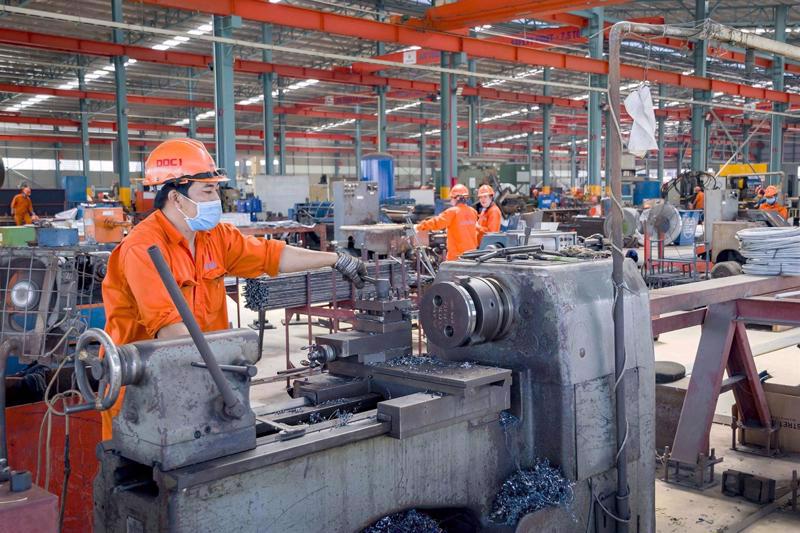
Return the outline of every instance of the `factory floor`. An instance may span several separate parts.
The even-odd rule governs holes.
[[[760,519],[747,529],[739,529],[738,525],[761,508],[740,498],[732,498],[722,495],[719,486],[700,492],[668,485],[658,479],[656,486],[657,533],[716,533],[740,531],[748,533],[781,532],[800,532],[800,513],[794,514],[785,506]],[[793,469],[800,469],[800,454],[778,458],[765,458],[730,450],[730,427],[720,424],[713,424],[710,443],[724,459],[718,472],[730,468],[780,480],[789,479]],[[662,334],[655,345],[656,360],[667,360],[679,362],[691,369],[700,335],[700,327],[695,327],[680,331]],[[285,329],[282,324],[284,314],[282,310],[267,313],[267,318],[277,328],[265,331],[263,359],[258,363],[259,372],[257,377],[268,377],[285,368]],[[800,366],[797,361],[800,350],[794,346],[756,357],[758,370],[768,370],[776,383],[796,385],[800,382]],[[281,383],[255,386],[251,392],[253,404],[287,399]],[[301,348],[307,344],[307,325],[291,325],[289,329],[292,360],[296,366],[303,357]],[[799,329],[774,334],[771,330],[747,330],[751,345],[755,346],[781,336],[800,335]],[[727,416],[733,403],[732,392],[720,397],[717,408],[717,414]],[[256,313],[241,308],[241,326],[246,327],[256,319]],[[236,328],[236,304],[229,299],[229,316]],[[314,327],[315,334],[327,332],[326,328]],[[415,353],[417,347],[415,330]]]

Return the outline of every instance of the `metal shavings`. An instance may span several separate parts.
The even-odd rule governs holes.
[[[348,398],[336,398],[338,399],[334,399],[323,402],[317,404],[316,407],[323,407],[341,404],[352,400]]]
[[[336,427],[341,427],[347,425],[351,420],[353,416],[352,412],[344,410],[344,411],[337,409],[333,416],[338,419]]]
[[[267,308],[269,301],[269,288],[267,284],[267,278],[252,278],[246,280],[244,287],[245,308],[255,311]]]
[[[271,416],[287,414],[295,414],[301,412],[303,409],[303,407],[297,407],[293,408],[289,408],[269,413],[270,415]]]
[[[574,498],[572,486],[563,476],[559,469],[552,467],[547,459],[537,459],[532,468],[514,472],[503,484],[495,497],[492,506],[491,520],[495,522],[513,526],[517,524],[523,516],[549,506],[565,506],[571,504]]]
[[[583,246],[571,245],[559,251],[559,255],[575,258],[586,259],[603,259],[611,256],[611,252],[608,250],[594,250]]]
[[[362,530],[362,533],[446,533],[439,526],[437,522],[427,515],[413,509],[406,511],[392,514],[382,518],[372,525]]]
[[[444,369],[460,368],[467,369],[477,366],[472,362],[457,362],[444,360],[440,359],[435,356],[419,356],[407,355],[394,358],[381,363],[369,363],[373,366],[380,366],[396,368],[401,367],[408,368],[415,371],[430,373],[436,373]]]
[[[326,420],[324,416],[320,413],[319,412],[315,412],[310,415],[309,419],[309,423],[311,424],[315,424],[320,423]]]
[[[500,424],[504,431],[510,428],[514,428],[518,427],[520,423],[520,419],[516,416],[507,411],[502,411],[500,415]]]

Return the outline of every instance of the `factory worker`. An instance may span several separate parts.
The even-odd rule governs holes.
[[[704,210],[704,192],[700,186],[696,186],[694,189],[695,194],[694,197],[694,201],[690,204],[690,208],[696,210]]]
[[[788,220],[788,212],[787,208],[778,202],[778,190],[775,186],[771,185],[764,190],[764,201],[759,208],[761,210],[776,211],[784,220]]]
[[[107,321],[105,328],[116,345],[149,339],[167,339],[188,335],[188,331],[147,253],[147,249],[154,244],[159,247],[201,329],[207,332],[229,328],[224,280],[225,275],[250,278],[265,274],[274,276],[281,272],[293,272],[332,266],[359,287],[363,286],[366,266],[351,255],[314,251],[288,246],[282,240],[266,240],[244,235],[232,225],[220,222],[222,210],[218,184],[228,180],[223,170],[219,169],[202,143],[193,139],[180,138],[165,141],[152,151],[145,164],[143,185],[157,188],[153,213],[133,228],[128,236],[113,250],[102,287],[102,292]],[[111,438],[111,421],[121,407],[122,395],[112,409],[103,412],[103,441]]]
[[[450,190],[450,199],[451,207],[441,213],[422,222],[414,228],[419,231],[447,230],[447,260],[455,260],[463,253],[477,248],[476,224],[478,219],[478,214],[471,206],[467,205],[469,197],[469,190],[462,184],[457,184]]]
[[[499,208],[494,202],[494,190],[489,184],[483,184],[478,191],[478,198],[482,209],[479,215],[477,223],[477,243],[479,246],[484,234],[488,233],[499,232],[502,219],[502,214]]]
[[[20,193],[14,196],[10,205],[12,214],[16,225],[21,226],[26,224],[30,224],[38,219],[33,210],[33,207],[31,199],[31,188],[27,185],[23,185],[20,190]]]

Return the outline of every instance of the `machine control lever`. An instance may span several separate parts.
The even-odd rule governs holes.
[[[279,435],[280,440],[287,440],[300,437],[306,433],[306,429],[303,427],[291,426],[273,421],[268,419],[261,419],[259,420],[267,425],[279,430],[278,437]]]
[[[257,367],[254,365],[226,365],[224,364],[219,366],[222,371],[235,373],[240,374],[244,376],[253,377],[257,374]],[[201,362],[191,362],[191,366],[199,368],[208,368],[206,364]]]
[[[192,338],[212,378],[223,397],[225,414],[234,418],[239,419],[245,415],[247,410],[241,401],[236,397],[230,384],[225,377],[221,368],[177,284],[160,250],[157,245],[153,245],[148,248],[148,253],[157,271]]]

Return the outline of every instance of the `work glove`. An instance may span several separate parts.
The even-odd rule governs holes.
[[[338,252],[338,257],[333,267],[358,288],[363,288],[365,282],[363,278],[368,275],[367,266],[359,259],[346,253]]]

